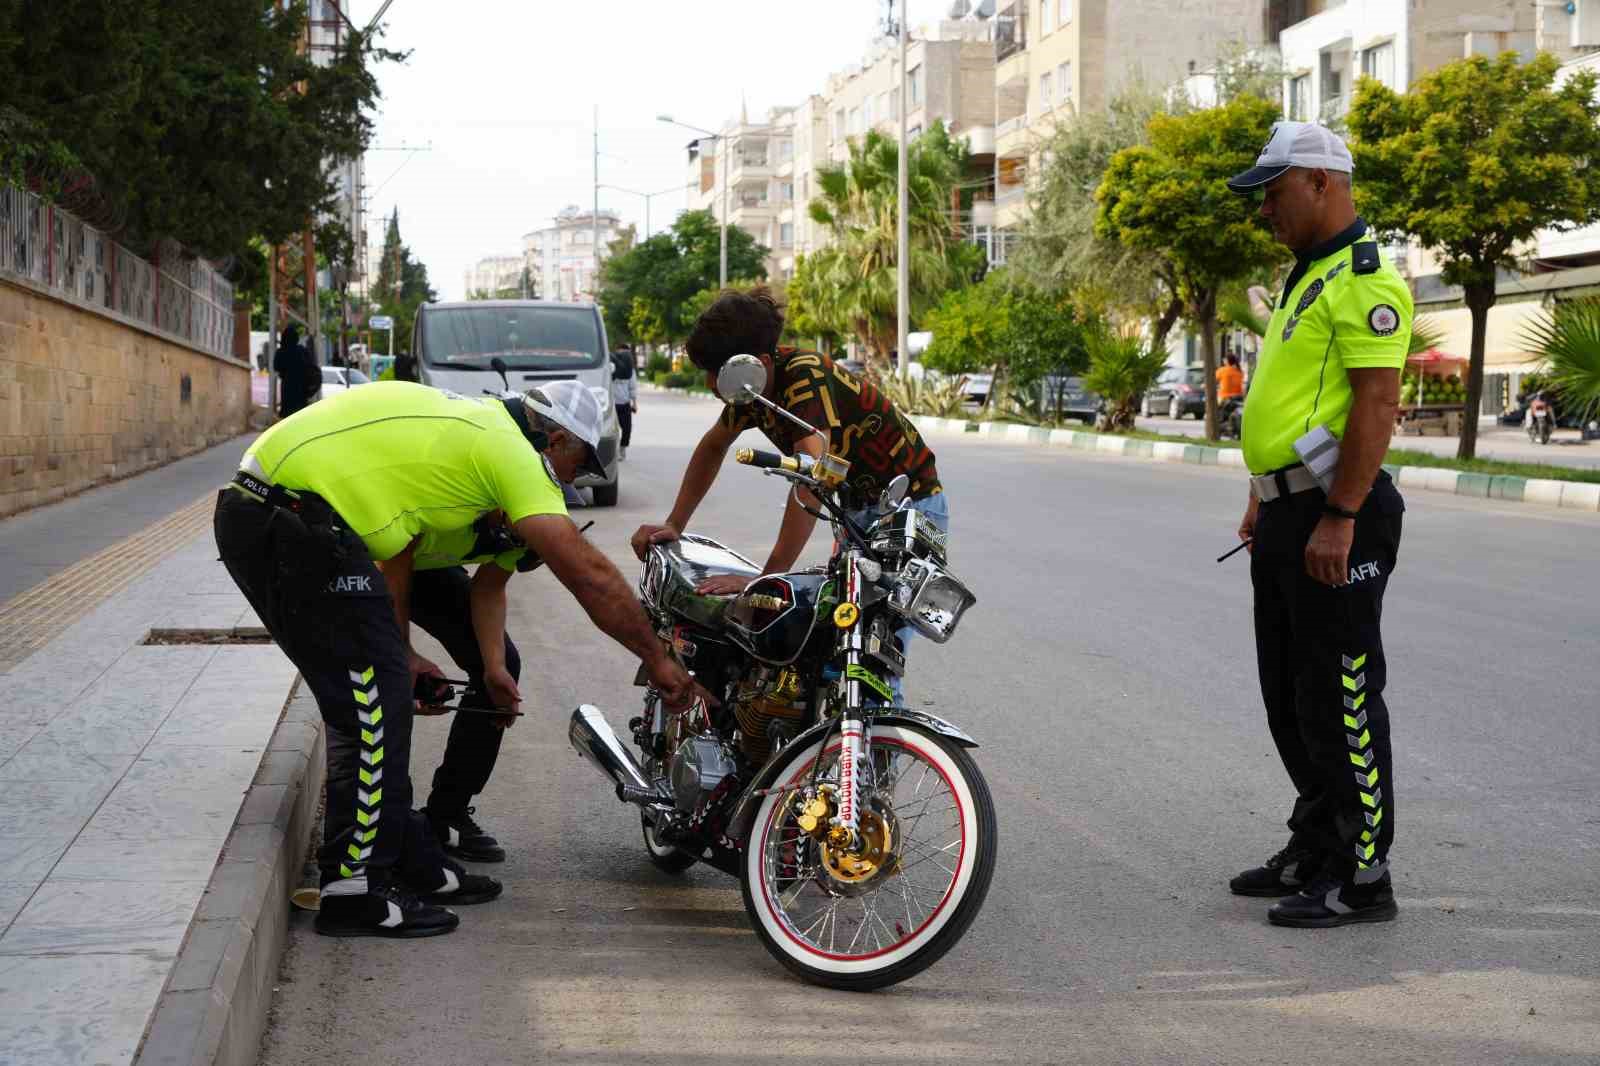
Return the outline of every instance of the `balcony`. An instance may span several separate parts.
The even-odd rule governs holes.
[[[1324,124],[1334,123],[1342,121],[1348,111],[1350,100],[1349,96],[1344,94],[1337,94],[1323,99],[1319,108],[1319,120]]]
[[[996,64],[1002,63],[1009,58],[1026,50],[1026,15],[1027,3],[1021,0],[1002,6],[996,13],[992,24],[996,51]]]

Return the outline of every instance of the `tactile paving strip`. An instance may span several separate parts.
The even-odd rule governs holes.
[[[0,606],[0,671],[7,671],[209,527],[216,499],[213,491],[180,510],[121,541],[69,567]]]

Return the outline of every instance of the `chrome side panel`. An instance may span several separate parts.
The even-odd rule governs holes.
[[[881,724],[918,726],[951,740],[962,747],[974,748],[979,746],[977,741],[960,728],[937,716],[905,708],[870,708],[864,711],[870,726]],[[727,836],[742,846],[746,840],[763,796],[757,794],[772,786],[780,760],[775,758],[768,762],[734,802],[727,824]],[[831,719],[812,726],[795,738],[784,750],[806,745],[833,729],[835,721]]]

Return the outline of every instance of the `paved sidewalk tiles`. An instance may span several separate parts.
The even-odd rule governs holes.
[[[291,751],[265,759],[295,676],[292,664],[272,645],[142,646],[138,642],[151,627],[227,628],[258,623],[216,559],[212,539],[181,514],[144,532],[138,549],[111,548],[32,591],[27,624],[52,635],[0,676],[0,916],[0,1063],[41,1065],[132,1062],[206,897],[250,786],[264,767],[287,780],[307,760]],[[264,811],[285,791],[281,784],[253,802]],[[78,618],[66,625],[43,609],[51,604]],[[107,596],[85,614],[78,599]],[[181,544],[165,542],[187,528]]]

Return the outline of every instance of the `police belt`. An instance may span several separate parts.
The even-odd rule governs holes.
[[[302,512],[309,501],[301,495],[260,478],[242,468],[235,472],[229,486],[270,506],[282,508],[298,513]]]
[[[1250,478],[1251,490],[1258,500],[1266,502],[1318,488],[1318,483],[1308,468],[1301,464]]]

